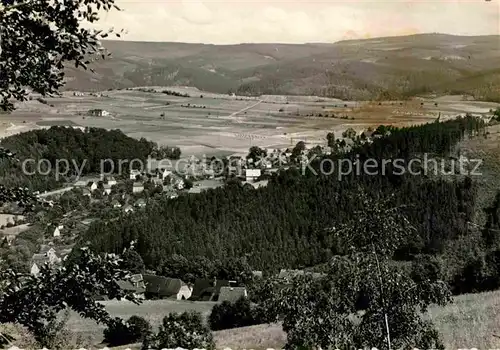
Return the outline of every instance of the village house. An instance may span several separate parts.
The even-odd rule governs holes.
[[[76,181],[74,184],[74,187],[83,187],[87,186],[87,181],[83,180],[78,180],[80,181]]]
[[[117,184],[117,182],[115,178],[113,177],[107,177],[105,183],[110,186],[113,186]]]
[[[190,299],[194,301],[217,301],[220,291],[222,287],[230,287],[230,281],[224,280],[199,279],[196,279],[194,285],[191,297]]]
[[[146,290],[146,298],[151,299],[163,299],[186,300],[190,298],[192,294],[192,291],[182,280],[173,278],[168,278],[163,276],[151,275],[144,275],[144,278]]]
[[[161,175],[162,180],[164,180],[170,175],[172,175],[172,172],[168,170],[164,169],[160,169],[159,172],[160,177]]]
[[[118,286],[125,292],[132,293],[135,298],[140,299],[144,299],[146,290],[143,276],[140,274],[136,274],[131,276],[130,280],[121,280],[117,282]]]
[[[113,208],[121,208],[122,206],[119,201],[115,199],[115,200],[112,201],[111,204]]]
[[[134,207],[133,209],[132,205],[128,204],[123,207],[123,211],[126,213],[129,213],[134,211]]]
[[[217,300],[218,302],[222,302],[227,301],[231,303],[234,303],[241,298],[247,298],[248,296],[247,289],[244,287],[222,287],[221,286],[219,295]]]
[[[61,259],[58,257],[54,248],[50,248],[48,251],[36,254],[33,255],[31,263],[31,267],[30,272],[33,276],[37,276],[39,274],[41,267],[47,264],[50,266],[55,266],[61,262]]]
[[[259,279],[263,278],[263,273],[264,272],[260,271],[254,270],[256,271],[252,271],[252,274],[254,278],[258,278]]]
[[[83,196],[86,196],[91,197],[91,193],[90,189],[86,188],[83,188],[82,191]]]
[[[141,198],[137,200],[134,205],[136,207],[142,208],[146,206],[146,202],[145,199]]]
[[[60,229],[59,227],[55,227],[55,229],[53,231],[52,235],[54,238],[62,236],[61,235]]]
[[[140,193],[144,191],[144,187],[142,183],[140,182],[135,182],[134,184],[133,182],[132,192],[135,193]]]
[[[107,111],[102,109],[92,109],[88,111],[88,115],[92,116],[101,117],[109,116],[111,114]]]
[[[129,176],[130,180],[136,180],[138,176],[141,176],[142,175],[140,171],[135,169],[132,169]]]
[[[87,188],[92,192],[96,190],[97,190],[98,186],[98,183],[94,181],[89,181],[87,184]]]
[[[261,169],[245,169],[245,178],[247,182],[252,181],[254,181],[261,176]]]
[[[112,190],[112,186],[108,184],[104,184],[103,187],[103,195],[110,195]]]

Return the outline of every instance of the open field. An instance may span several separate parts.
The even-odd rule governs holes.
[[[435,324],[442,336],[446,349],[469,349],[476,348],[480,350],[499,348],[500,344],[500,330],[500,316],[498,312],[500,305],[500,292],[485,293],[465,295],[455,298],[454,303],[444,307],[432,307],[427,315]],[[256,326],[217,332],[215,336],[219,348],[228,347],[233,349],[254,348],[252,349],[282,348],[286,339],[286,335],[282,330],[280,325],[260,325]]]
[[[500,317],[498,312],[500,305],[500,291],[486,293],[463,295],[455,298],[453,303],[444,307],[431,307],[426,317],[430,318],[435,324],[442,336],[446,349],[475,348],[480,350],[500,348]],[[286,335],[283,331],[280,324],[268,324],[214,332],[214,334],[218,349],[229,348],[234,349],[253,349],[282,348],[286,340]],[[196,310],[207,316],[214,303],[207,302],[195,303],[180,301],[148,301],[139,306],[128,303],[113,301],[104,302],[111,315],[127,318],[133,315],[143,316],[151,322],[154,327],[158,326],[163,316],[170,312],[180,312],[188,310]],[[77,315],[73,314],[67,325],[72,330],[85,336],[90,336],[98,342],[102,339],[102,327],[92,322],[83,320]]]
[[[106,308],[112,317],[119,317],[127,320],[131,316],[135,315],[143,317],[150,322],[155,329],[161,324],[162,318],[170,313],[181,313],[185,311],[196,311],[201,313],[204,317],[208,316],[215,302],[199,302],[183,301],[167,300],[145,301],[139,306],[127,301],[121,301],[113,300],[111,301],[102,301]],[[84,337],[93,339],[97,345],[103,338],[102,332],[105,327],[96,323],[93,321],[81,318],[77,313],[71,311],[67,324],[67,328],[80,334]]]
[[[442,119],[470,113],[481,115],[488,114],[490,109],[497,108],[500,104],[462,100],[461,96],[446,96],[435,99],[416,99],[408,101],[375,102],[357,101],[344,101],[307,96],[265,96],[243,99],[221,94],[206,93],[193,88],[171,87],[167,89],[190,93],[190,97],[176,97],[157,92],[145,92],[134,90],[116,90],[104,92],[102,97],[88,95],[81,97],[66,93],[60,98],[48,98],[49,106],[34,100],[21,103],[13,114],[3,116],[0,126],[0,137],[37,128],[45,128],[55,125],[79,127],[99,127],[109,129],[120,129],[129,136],[138,138],[143,137],[161,144],[180,146],[184,156],[195,155],[225,155],[233,153],[244,153],[252,146],[272,148],[282,148],[294,146],[300,139],[312,145],[325,143],[327,132],[335,132],[337,137],[349,126],[360,131],[370,126],[375,127],[381,124],[406,125],[434,121],[440,114]],[[85,115],[89,109],[101,109],[111,112],[109,116],[98,117]],[[349,119],[340,119],[346,115]]]

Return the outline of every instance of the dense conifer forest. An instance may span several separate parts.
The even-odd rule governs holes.
[[[319,173],[321,159],[316,159],[303,174],[300,169],[291,169],[274,176],[267,187],[251,191],[235,184],[194,195],[182,196],[177,199],[161,199],[148,206],[144,211],[113,222],[95,222],[81,242],[90,241],[95,250],[119,253],[133,241],[137,241],[137,250],[148,268],[155,269],[159,272],[172,271],[172,256],[176,256],[176,263],[184,260],[184,271],[200,275],[199,259],[211,261],[245,260],[253,269],[273,272],[281,268],[303,268],[317,266],[342,253],[348,244],[357,244],[333,238],[329,229],[350,219],[355,211],[362,209],[364,204],[356,201],[355,193],[362,189],[375,199],[392,198],[394,206],[404,206],[405,212],[415,229],[414,235],[399,248],[393,259],[408,261],[424,254],[437,256],[442,253],[449,242],[469,234],[468,222],[472,220],[477,191],[473,176],[455,175],[445,176],[419,175],[397,172],[390,163],[382,165],[382,159],[400,159],[406,166],[413,157],[420,157],[424,154],[446,160],[456,144],[465,137],[482,135],[485,127],[481,120],[467,117],[454,120],[404,128],[385,128],[385,137],[375,139],[373,143],[359,144],[347,153],[330,156],[331,162],[344,158],[358,159],[362,164],[371,158],[379,161],[378,176],[354,172],[339,179],[339,168],[335,168],[331,175]],[[319,171],[316,176],[311,169]],[[497,221],[490,218],[492,225]]]
[[[101,173],[101,160],[111,159],[115,165],[114,171],[118,171],[118,161],[125,159],[138,159],[145,160],[156,147],[155,143],[142,139],[138,140],[127,136],[120,130],[108,130],[97,128],[88,128],[84,130],[65,127],[52,127],[48,129],[34,130],[5,138],[1,142],[1,146],[15,153],[18,162],[7,159],[0,159],[0,185],[15,187],[19,186],[41,191],[55,188],[60,185],[55,177],[55,168],[58,160],[68,160],[70,165],[67,175],[72,176],[76,169],[75,164],[82,169],[82,175]],[[40,174],[36,167],[40,159],[49,160],[51,172],[46,175]],[[24,160],[33,160],[26,163],[26,171],[35,175],[26,175],[22,168]],[[41,166],[42,173],[48,168],[47,163]],[[65,172],[65,168],[61,167],[61,171]]]

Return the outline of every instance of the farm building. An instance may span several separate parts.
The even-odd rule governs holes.
[[[168,278],[163,276],[151,275],[144,275],[144,279],[146,288],[146,297],[149,299],[165,299],[186,300],[190,298],[192,293],[191,289],[180,279]]]
[[[142,175],[140,171],[138,170],[132,169],[129,176],[130,180],[136,180],[138,176],[141,176]]]
[[[172,174],[172,172],[168,170],[164,169],[163,169],[159,171],[160,177],[161,175],[162,180],[165,180],[168,176]]]
[[[121,289],[127,292],[131,292],[137,298],[144,299],[145,294],[146,290],[143,276],[140,274],[134,274],[136,275],[132,275],[130,280],[121,280],[117,282],[117,283]]]
[[[97,182],[93,181],[89,181],[87,184],[87,188],[92,192],[96,190],[97,190],[98,186]]]
[[[145,199],[141,198],[137,200],[134,204],[134,206],[138,207],[142,208],[140,207],[144,207],[146,206],[146,202]]]
[[[261,271],[252,271],[253,277],[256,278],[263,278],[263,272]]]
[[[254,181],[261,176],[261,169],[246,169],[245,172],[245,178],[247,182],[252,181]]]
[[[88,115],[92,116],[101,117],[109,116],[111,114],[108,111],[100,109],[92,109],[88,111]]]
[[[243,298],[247,298],[249,296],[245,287],[222,287],[221,286],[220,291],[218,298],[218,302],[229,301],[227,302],[233,303],[237,301],[239,299],[243,297]]]
[[[50,248],[47,252],[39,253],[33,255],[31,263],[31,268],[30,273],[34,276],[38,275],[42,266],[46,264],[50,266],[54,266],[60,263],[61,259],[57,255],[54,249]]]
[[[115,178],[113,177],[107,177],[105,183],[110,186],[113,186],[117,184],[117,182]]]
[[[123,211],[126,213],[129,213],[134,211],[134,207],[133,209],[132,205],[128,204],[123,207]]]
[[[61,235],[60,229],[59,227],[55,227],[55,229],[53,231],[52,235],[55,239],[55,237],[60,237]]]
[[[194,284],[193,291],[191,296],[191,300],[200,301],[212,301],[217,300],[221,288],[224,287],[230,286],[230,282],[226,280],[218,280],[216,281],[208,279],[197,279]]]
[[[112,189],[111,188],[112,186],[108,184],[104,184],[103,187],[103,193],[104,195],[108,195],[111,194]]]
[[[143,192],[144,188],[143,184],[139,182],[135,182],[133,185],[132,192],[135,193],[139,193]]]
[[[87,181],[83,180],[78,180],[80,181],[76,181],[74,184],[75,187],[83,187],[87,186]]]

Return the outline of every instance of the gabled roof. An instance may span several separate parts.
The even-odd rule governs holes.
[[[155,294],[161,297],[169,297],[174,296],[178,294],[182,286],[186,285],[183,281],[179,279],[169,278],[163,276],[153,275],[144,275],[144,281],[146,288],[147,293]]]
[[[221,288],[225,286],[229,286],[230,285],[229,281],[225,280],[217,280],[214,288],[214,280],[208,279],[196,279],[194,284],[193,291],[191,297],[194,300],[201,300],[210,301],[219,294]]]
[[[247,297],[248,296],[247,291],[245,287],[221,287],[218,299],[219,302],[228,301],[232,303],[236,302],[239,299],[243,297]]]
[[[37,253],[32,256],[32,263],[35,263],[39,266],[44,265],[44,264],[49,262],[49,258],[46,253]]]
[[[134,182],[133,185],[133,187],[143,187],[143,184],[140,182]]]
[[[146,203],[145,199],[141,198],[139,199],[135,202],[136,207],[138,205],[146,205]]]
[[[137,293],[143,293],[145,292],[145,288],[143,286],[139,285],[135,285],[130,281],[121,280],[116,282],[117,283],[121,290]]]

